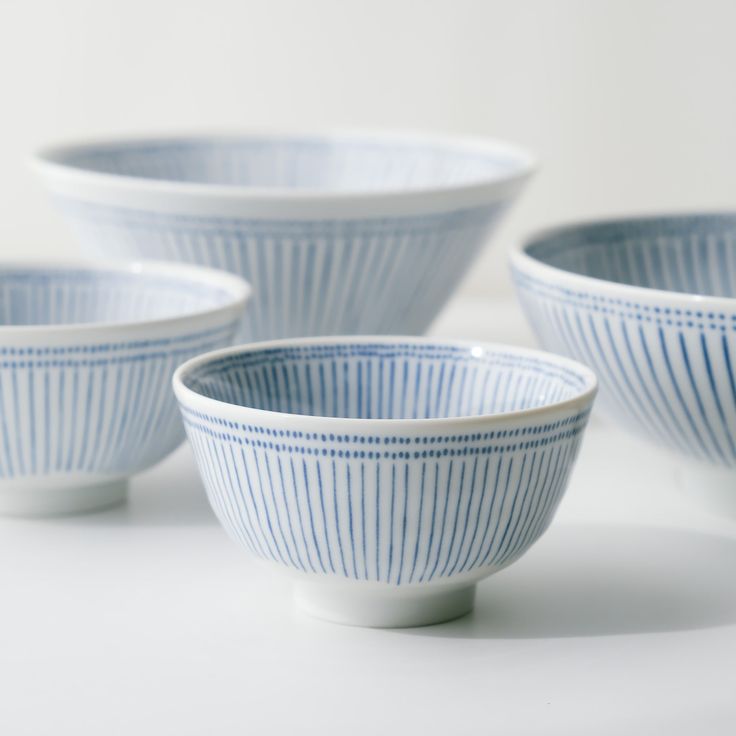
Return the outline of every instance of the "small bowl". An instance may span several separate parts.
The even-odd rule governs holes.
[[[472,609],[476,582],[517,560],[547,528],[567,484],[596,391],[596,379],[589,369],[557,356],[510,347],[423,339],[370,337],[276,341],[219,351],[193,359],[178,369],[173,380],[188,434],[213,509],[226,530],[250,552],[295,574],[297,604],[310,614],[341,623],[383,627],[423,625],[458,617]]]
[[[537,235],[511,255],[512,270],[521,302],[543,347],[584,362],[596,372],[601,383],[600,410],[629,430],[685,456],[716,466],[736,467],[736,213],[642,218],[573,225]]]
[[[198,267],[165,263],[117,264],[86,262],[48,263],[5,263],[0,265],[0,515],[44,515],[83,512],[116,504],[125,498],[128,477],[155,464],[177,447],[185,436],[169,384],[173,371],[180,363],[204,351],[230,344],[241,319],[250,287],[236,276]]]
[[[235,272],[258,286],[246,318],[244,336],[249,340],[327,334],[422,333],[448,299],[531,172],[534,164],[526,152],[495,141],[392,134],[255,135],[170,137],[81,143],[46,148],[36,156],[36,166],[88,253],[104,257],[147,258],[191,262]]]

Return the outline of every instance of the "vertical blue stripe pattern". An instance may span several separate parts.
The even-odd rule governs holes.
[[[185,436],[176,403],[170,388],[171,376],[178,365],[202,352],[229,345],[240,323],[232,293],[205,282],[153,274],[111,270],[7,266],[0,269],[0,483],[15,487],[44,478],[73,476],[82,484],[84,476],[116,478],[138,472],[158,462],[180,444]],[[191,314],[194,321],[166,319]]]
[[[516,188],[505,186],[528,172],[528,160],[504,146],[471,145],[421,139],[339,136],[275,136],[197,137],[72,146],[40,158],[88,186],[51,187],[84,248],[93,256],[184,261],[234,272],[255,285],[254,298],[246,316],[245,335],[249,340],[311,335],[422,333],[446,302],[513,198]],[[162,200],[147,196],[152,184],[188,186],[186,201]],[[389,197],[390,205],[367,215],[366,204],[375,194]],[[316,209],[293,208],[294,194],[315,197]],[[319,204],[334,198],[340,203],[335,213],[319,215]],[[475,186],[487,186],[481,197],[453,196]],[[426,200],[418,207],[403,207],[404,193]],[[262,213],[246,206],[264,195],[269,204]],[[99,186],[101,173],[114,189]],[[222,209],[214,205],[223,200],[233,206]],[[242,214],[236,208],[240,200],[247,208]]]
[[[513,258],[512,271],[521,303],[543,347],[584,362],[598,374],[601,388],[599,408],[629,430],[690,457],[724,466],[736,467],[736,385],[733,362],[736,341],[736,214],[657,218],[605,223],[567,228],[527,244],[525,253],[532,259]],[[633,286],[659,290],[646,292]]]
[[[506,204],[420,216],[338,220],[278,220],[229,218],[157,213],[63,200],[59,202],[87,253],[97,257],[142,258],[188,262],[234,272],[254,284],[254,297],[245,318],[244,335],[249,340],[311,335],[368,334],[422,334],[445,303],[487,239]]]
[[[187,386],[196,392],[223,402],[267,411],[327,417],[389,419],[446,418],[470,415],[497,414],[546,406],[575,397],[586,385],[586,378],[567,364],[557,364],[536,353],[478,349],[477,355],[469,353],[469,348],[450,344],[347,342],[340,341],[314,345],[266,347],[244,352],[235,352],[207,361],[203,370],[193,370],[186,375]],[[495,388],[500,384],[506,387],[502,393]]]
[[[459,578],[478,579],[516,560],[547,529],[564,491],[579,448],[592,401],[590,374],[543,358],[543,354],[504,352],[498,348],[471,355],[468,347],[428,343],[330,343],[264,348],[226,354],[183,369],[182,385],[196,393],[177,391],[185,426],[213,509],[226,530],[253,554],[307,574],[407,586]],[[379,425],[340,419],[431,417],[438,390],[443,417],[465,417],[451,424],[415,422]],[[500,380],[512,386],[503,394],[486,388]],[[206,411],[191,397],[204,396],[224,403],[208,402]],[[287,406],[298,415],[288,422],[279,419]],[[315,419],[317,414],[334,419],[328,430]],[[509,414],[515,409],[541,409],[529,414]],[[231,409],[241,409],[241,419],[235,420]],[[266,381],[274,371],[280,381]]]
[[[99,323],[142,322],[181,316],[230,304],[233,299],[231,291],[204,281],[199,282],[192,275],[185,279],[149,272],[142,274],[131,271],[67,267],[62,268],[3,265],[0,269],[0,326],[45,326]]]
[[[459,185],[501,177],[519,168],[518,155],[501,146],[466,147],[447,142],[349,136],[251,136],[229,136],[128,141],[122,143],[96,144],[69,147],[58,161],[76,169],[143,179],[229,186],[314,192],[336,191],[341,193],[395,191]]]

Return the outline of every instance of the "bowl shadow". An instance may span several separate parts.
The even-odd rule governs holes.
[[[391,632],[403,635],[474,639],[528,639],[606,636],[705,629],[736,623],[736,538],[676,529],[639,526],[580,525],[555,526],[522,561],[479,585],[475,609],[471,614],[451,622],[415,629],[396,629]]]

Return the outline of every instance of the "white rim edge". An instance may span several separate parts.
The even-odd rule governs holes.
[[[177,262],[151,261],[100,260],[92,259],[24,260],[0,260],[0,275],[4,269],[18,269],[35,270],[42,274],[47,269],[69,270],[87,270],[92,273],[96,272],[144,274],[179,277],[183,283],[193,281],[201,284],[203,280],[209,284],[220,287],[231,295],[232,300],[226,304],[163,318],[134,320],[122,322],[100,322],[36,325],[0,325],[0,338],[14,338],[51,333],[91,333],[103,330],[108,334],[153,329],[165,326],[175,328],[201,321],[207,321],[221,314],[236,313],[242,311],[252,295],[252,287],[247,281],[234,274],[202,266]]]
[[[490,421],[503,422],[556,413],[591,404],[598,390],[598,381],[594,372],[583,364],[565,357],[539,350],[483,341],[434,339],[412,336],[332,336],[273,340],[230,347],[208,352],[187,361],[177,368],[172,377],[172,385],[177,398],[183,404],[194,404],[205,409],[235,412],[246,417],[255,417],[265,421],[292,422],[305,421],[327,428],[332,425],[338,432],[340,427],[350,426],[352,431],[361,428],[365,431],[417,429],[435,427],[439,424],[471,427],[475,424],[486,424]],[[550,364],[568,368],[577,373],[585,382],[584,388],[572,398],[538,407],[494,414],[483,414],[444,418],[440,417],[411,419],[375,419],[321,416],[271,411],[233,404],[202,395],[184,384],[184,375],[202,365],[232,355],[255,352],[276,348],[298,347],[312,345],[367,344],[387,345],[407,343],[453,347],[481,347],[489,350],[542,358]]]
[[[596,291],[619,296],[623,294],[629,295],[631,299],[647,300],[674,305],[683,303],[696,305],[703,310],[712,304],[712,310],[736,308],[736,298],[702,295],[690,292],[671,291],[616,282],[570,271],[546,263],[528,253],[528,249],[534,245],[558,235],[597,226],[614,225],[628,223],[643,223],[656,220],[672,220],[726,216],[736,216],[736,211],[721,210],[715,211],[683,212],[641,215],[594,219],[557,224],[536,231],[527,237],[514,243],[508,250],[509,265],[525,273],[543,274],[544,280],[560,284],[576,284],[582,287],[586,285],[589,291]]]
[[[188,134],[183,132],[171,135],[131,135],[41,146],[31,157],[30,164],[43,175],[67,183],[95,182],[108,188],[141,192],[269,203],[294,204],[346,205],[370,202],[376,206],[401,202],[407,204],[425,198],[480,198],[490,203],[511,193],[537,169],[537,160],[527,149],[509,142],[490,138],[417,133],[410,131],[345,131],[301,132],[276,130],[271,132],[248,131],[240,133],[199,132]],[[94,148],[105,145],[124,147],[149,143],[160,143],[190,140],[265,139],[278,137],[315,138],[349,141],[371,140],[377,142],[413,145],[428,143],[445,147],[448,151],[504,154],[516,160],[514,169],[506,173],[455,185],[360,191],[298,191],[286,188],[263,188],[209,184],[153,179],[93,171],[68,165],[58,160],[62,154]]]

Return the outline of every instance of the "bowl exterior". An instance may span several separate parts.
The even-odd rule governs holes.
[[[296,219],[225,216],[212,211],[194,215],[183,209],[177,212],[82,202],[66,196],[56,198],[85,251],[93,256],[183,261],[230,271],[246,278],[254,285],[254,296],[244,324],[244,337],[249,341],[294,336],[349,334],[422,334],[453,292],[505,210],[508,200],[486,206],[408,216],[362,217],[360,207],[339,218]]]
[[[170,385],[171,374],[180,363],[204,351],[229,345],[240,322],[240,309],[229,309],[187,323],[149,325],[141,324],[117,330],[114,326],[89,329],[53,329],[4,332],[0,338],[0,508],[6,495],[11,507],[24,508],[23,494],[63,487],[99,486],[147,469],[175,449],[185,436]]]
[[[359,431],[348,421],[344,432],[324,432],[307,417],[260,412],[246,423],[234,418],[231,405],[217,404],[222,410],[204,410],[184,392],[178,392],[185,425],[212,507],[226,530],[252,553],[308,579],[329,583],[356,583],[373,590],[413,590],[430,585],[470,584],[515,561],[545,531],[562,496],[577,454],[592,397],[579,406],[504,420],[501,416],[464,423],[461,431],[457,422],[410,423],[414,429]]]
[[[599,377],[600,393],[597,405],[601,412],[628,430],[690,457],[724,466],[736,466],[736,307],[720,298],[717,310],[703,305],[690,295],[635,289],[611,282],[580,278],[557,269],[542,267],[523,255],[512,260],[512,273],[521,305],[543,348],[578,360],[593,369]]]

